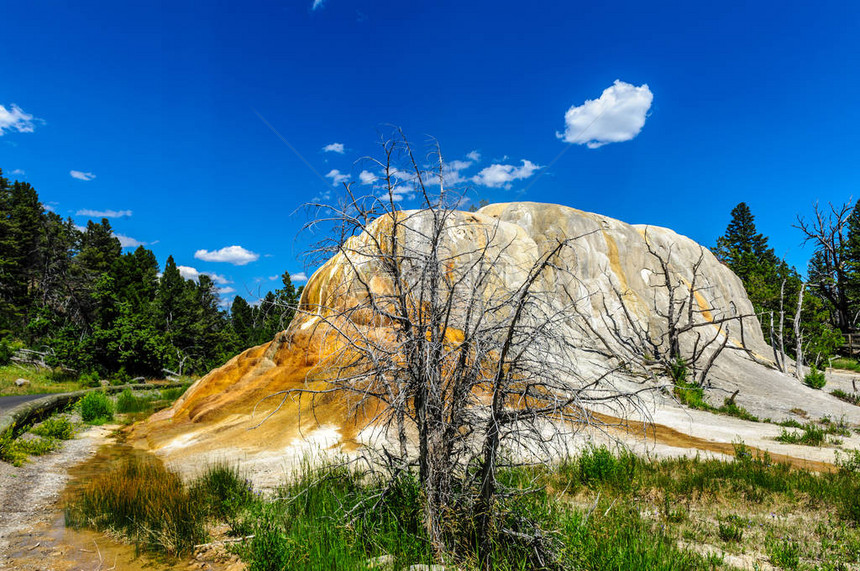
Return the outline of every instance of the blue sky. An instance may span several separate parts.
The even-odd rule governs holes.
[[[811,252],[792,225],[797,214],[809,214],[814,200],[843,202],[859,195],[860,137],[860,4],[852,2],[605,3],[541,2],[404,2],[360,0],[233,2],[35,2],[6,3],[0,47],[0,166],[7,177],[30,181],[46,204],[80,224],[105,212],[127,243],[147,243],[162,264],[171,253],[181,266],[219,275],[227,298],[237,293],[251,298],[277,285],[272,275],[313,271],[303,266],[301,255],[313,238],[298,232],[306,219],[300,205],[335,189],[341,173],[359,180],[363,156],[376,155],[379,134],[395,123],[419,143],[432,134],[476,200],[555,202],[632,222],[668,226],[708,246],[724,231],[733,205],[746,200],[777,252],[802,269]],[[269,123],[305,160],[301,160],[260,118]]]

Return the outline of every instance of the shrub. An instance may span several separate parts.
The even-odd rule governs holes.
[[[50,417],[31,430],[32,433],[48,438],[53,438],[61,440],[70,440],[74,435],[74,426],[66,416]]]
[[[0,340],[0,366],[8,365],[11,361],[11,359],[14,353],[14,350],[11,344],[7,341],[8,340],[4,338]]]
[[[94,372],[88,373],[83,373],[79,376],[78,380],[79,384],[83,387],[92,388],[100,386],[100,380],[98,374]]]
[[[825,386],[826,382],[825,372],[819,371],[814,365],[809,372],[805,376],[803,381],[805,385],[811,388],[819,390]]]
[[[86,422],[105,422],[113,419],[113,406],[111,401],[105,393],[100,391],[96,391],[86,394],[80,401],[80,407],[82,420]]]

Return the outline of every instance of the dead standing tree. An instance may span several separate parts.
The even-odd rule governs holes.
[[[570,273],[565,257],[574,238],[550,240],[527,251],[512,251],[518,232],[494,219],[456,211],[461,195],[446,189],[446,168],[437,147],[433,154],[436,167],[427,172],[413,156],[411,147],[401,133],[396,140],[383,143],[384,159],[376,162],[382,174],[377,193],[357,197],[351,185],[345,185],[345,201],[337,206],[318,205],[326,214],[315,221],[333,224],[336,229],[320,252],[335,256],[318,271],[327,277],[325,291],[306,290],[300,313],[304,313],[324,349],[318,365],[309,373],[307,387],[282,393],[283,397],[326,399],[336,395],[347,400],[351,414],[362,415],[396,443],[386,453],[394,482],[403,471],[416,468],[422,494],[423,524],[436,556],[444,560],[455,551],[451,522],[473,519],[471,536],[486,567],[490,568],[491,538],[516,537],[522,533],[500,527],[494,516],[500,487],[497,475],[501,456],[540,454],[547,458],[554,439],[573,428],[596,422],[589,409],[618,402],[643,410],[637,396],[651,386],[626,392],[605,384],[615,370],[610,365],[600,374],[583,374],[573,356],[578,347],[564,332],[582,299],[560,301],[558,279]],[[398,199],[408,193],[421,198],[420,210],[400,210]],[[407,169],[395,168],[401,159]]]
[[[702,285],[701,267],[706,252],[700,245],[697,259],[687,267],[679,267],[677,260],[673,260],[675,244],[659,247],[651,241],[646,227],[644,234],[644,240],[648,253],[656,263],[657,270],[653,275],[650,285],[654,292],[650,310],[657,320],[646,320],[634,315],[628,293],[613,285],[611,296],[615,302],[612,308],[602,296],[603,310],[601,317],[611,334],[611,339],[602,338],[608,348],[619,347],[628,360],[650,370],[655,365],[677,384],[690,383],[702,387],[708,384],[709,373],[719,356],[726,348],[747,351],[744,339],[744,319],[753,315],[717,315],[717,310],[706,302],[707,285]],[[739,345],[730,344],[730,336],[733,332],[738,335]],[[684,277],[684,273],[689,273],[689,279]]]

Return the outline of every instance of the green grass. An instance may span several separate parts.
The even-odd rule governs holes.
[[[12,365],[0,366],[0,396],[49,393],[73,392],[82,388],[76,376],[62,371]],[[30,381],[30,384],[19,387],[14,384],[19,377]]]
[[[113,419],[113,414],[114,406],[112,401],[106,393],[99,391],[95,391],[87,394],[81,398],[78,404],[83,421],[92,424],[102,424]]]
[[[832,360],[831,365],[832,368],[837,369],[848,370],[856,372],[860,372],[860,364],[855,359],[847,358],[838,358]]]
[[[834,389],[831,393],[834,397],[854,405],[860,406],[860,394],[854,393],[849,393],[840,389]]]
[[[839,459],[839,471],[819,474],[773,462],[767,455],[754,456],[749,448],[738,442],[735,461],[694,458],[647,460],[620,449],[616,453],[604,447],[590,447],[559,465],[500,469],[498,476],[508,491],[499,501],[491,557],[497,570],[566,569],[631,571],[645,569],[659,571],[729,569],[720,553],[753,554],[782,569],[839,569],[860,563],[860,451]],[[398,481],[342,467],[304,468],[272,496],[255,493],[236,466],[218,464],[187,485],[157,462],[129,462],[87,485],[67,507],[69,525],[84,525],[114,531],[143,546],[168,553],[187,553],[191,545],[205,541],[206,521],[226,522],[230,535],[248,539],[232,545],[250,570],[368,569],[367,561],[389,555],[394,569],[435,562],[422,526],[421,494],[414,476],[402,476]],[[458,554],[452,564],[465,571],[479,570],[472,508],[467,503],[455,505],[444,515],[448,540]],[[709,546],[717,555],[704,555],[686,548],[682,545]]]
[[[195,544],[203,543],[206,537],[204,522],[206,515],[203,498],[190,492],[177,474],[168,470],[156,460],[145,461],[134,458],[126,461],[103,476],[97,477],[79,491],[66,507],[66,525],[74,528],[89,527],[99,530],[110,530],[145,548],[164,552],[171,555],[182,555],[190,552]]]

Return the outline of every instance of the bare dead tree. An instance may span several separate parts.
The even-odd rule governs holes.
[[[314,204],[319,212],[311,227],[323,226],[329,239],[316,252],[334,257],[317,272],[328,277],[325,290],[315,291],[310,283],[298,311],[324,349],[304,388],[280,392],[281,402],[290,397],[318,402],[336,396],[347,401],[349,414],[364,417],[395,443],[385,450],[393,481],[404,471],[416,469],[422,493],[423,524],[436,555],[444,561],[455,549],[447,522],[465,512],[474,517],[476,545],[488,569],[493,534],[516,536],[520,531],[503,529],[495,518],[500,486],[497,474],[503,458],[549,457],[553,446],[566,431],[601,423],[591,410],[598,407],[626,406],[644,412],[639,396],[654,385],[622,391],[610,380],[625,359],[617,358],[600,373],[584,372],[574,357],[578,341],[564,334],[588,297],[560,296],[562,276],[573,278],[568,263],[571,245],[577,238],[551,238],[532,251],[511,251],[518,234],[494,219],[457,211],[462,194],[447,188],[445,164],[437,145],[431,154],[433,167],[424,168],[402,133],[382,144],[383,159],[373,161],[381,173],[376,190],[361,196],[347,183],[343,201],[336,205]],[[399,200],[408,194],[418,197],[422,206],[416,210],[401,210]]]
[[[802,282],[799,292],[794,324],[794,328],[796,343],[796,367],[795,372],[797,380],[803,380],[803,355],[801,321],[801,315],[804,292],[806,284]]]
[[[817,291],[832,304],[834,311],[834,325],[843,332],[848,332],[853,324],[850,303],[848,298],[849,272],[846,257],[847,234],[851,209],[850,201],[841,205],[828,204],[828,208],[821,208],[818,203],[814,204],[812,221],[799,216],[794,226],[804,234],[804,243],[812,242],[815,246],[816,250],[811,262],[810,279],[815,282]]]
[[[654,292],[651,303],[651,312],[657,319],[644,321],[634,315],[627,300],[628,292],[614,285],[611,295],[616,303],[611,308],[604,295],[602,318],[613,339],[603,340],[607,347],[620,345],[631,362],[637,363],[652,371],[655,365],[660,373],[671,377],[675,382],[682,381],[691,382],[701,387],[708,384],[708,376],[719,355],[727,348],[747,351],[744,342],[744,320],[753,316],[733,313],[721,315],[715,306],[704,305],[709,286],[702,284],[701,266],[705,255],[705,249],[699,246],[699,255],[689,268],[681,268],[673,258],[675,244],[660,248],[653,243],[646,228],[644,238],[648,253],[655,260],[658,270],[650,285]],[[731,333],[737,333],[741,346],[729,345]],[[689,273],[689,280],[683,277],[683,273]]]

